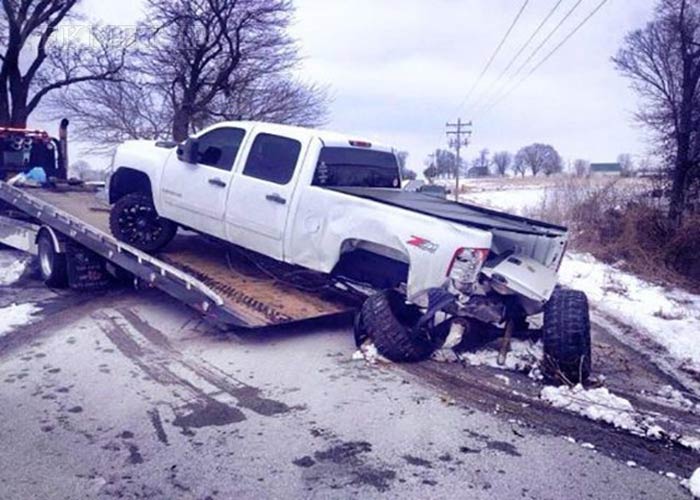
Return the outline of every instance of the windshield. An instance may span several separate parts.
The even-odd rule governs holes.
[[[396,157],[393,153],[353,148],[333,147],[324,147],[321,151],[314,178],[313,184],[317,186],[340,187],[364,187],[387,188],[400,188],[400,182],[399,169]]]

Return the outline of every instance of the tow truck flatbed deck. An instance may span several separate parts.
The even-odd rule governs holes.
[[[164,251],[155,256],[150,256],[112,238],[109,228],[109,206],[93,192],[75,189],[16,188],[0,181],[0,199],[33,219],[38,223],[48,226],[138,277],[141,282],[160,289],[201,311],[228,327],[261,327],[302,321],[347,313],[359,306],[359,297],[343,292],[326,280],[317,279],[312,275],[306,280],[300,278],[307,272],[294,267],[272,262],[265,258],[194,233],[182,231]],[[2,225],[15,224],[19,227],[23,224],[3,217]]]

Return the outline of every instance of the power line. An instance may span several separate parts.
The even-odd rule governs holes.
[[[525,0],[505,34],[489,59],[476,81],[458,107],[458,111],[464,106],[478,86],[503,46],[522,15],[530,0]]]
[[[545,63],[571,38],[604,6],[609,0],[602,0],[567,36],[563,39],[544,57],[520,80],[504,94],[487,108],[485,112],[490,111],[507,97]]]
[[[558,9],[564,0],[557,0],[555,4],[526,41],[508,63],[496,79],[492,87],[496,89],[494,92],[489,91],[480,99],[475,102],[473,107],[476,109],[481,101],[488,101],[490,97],[491,97],[501,91],[502,86],[498,85],[517,60],[531,43]]]
[[[511,81],[518,77],[539,52],[546,44],[558,31],[561,27],[575,11],[584,0],[577,0],[576,2],[556,25],[528,56],[524,62],[522,63],[511,77]],[[493,101],[487,104],[487,110],[490,110],[494,106]],[[500,101],[503,96],[496,98],[496,101]],[[502,90],[503,86],[501,86],[496,95]],[[509,90],[505,95],[509,94],[512,90]]]

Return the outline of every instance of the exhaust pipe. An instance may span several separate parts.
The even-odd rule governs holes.
[[[68,132],[69,120],[65,118],[61,120],[59,130],[59,162],[57,174],[58,179],[67,180],[69,163],[68,146]]]

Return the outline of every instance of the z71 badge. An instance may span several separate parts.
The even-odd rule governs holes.
[[[430,253],[434,253],[438,250],[439,246],[431,241],[421,237],[416,236],[412,236],[410,240],[407,241],[408,244],[419,248]]]

